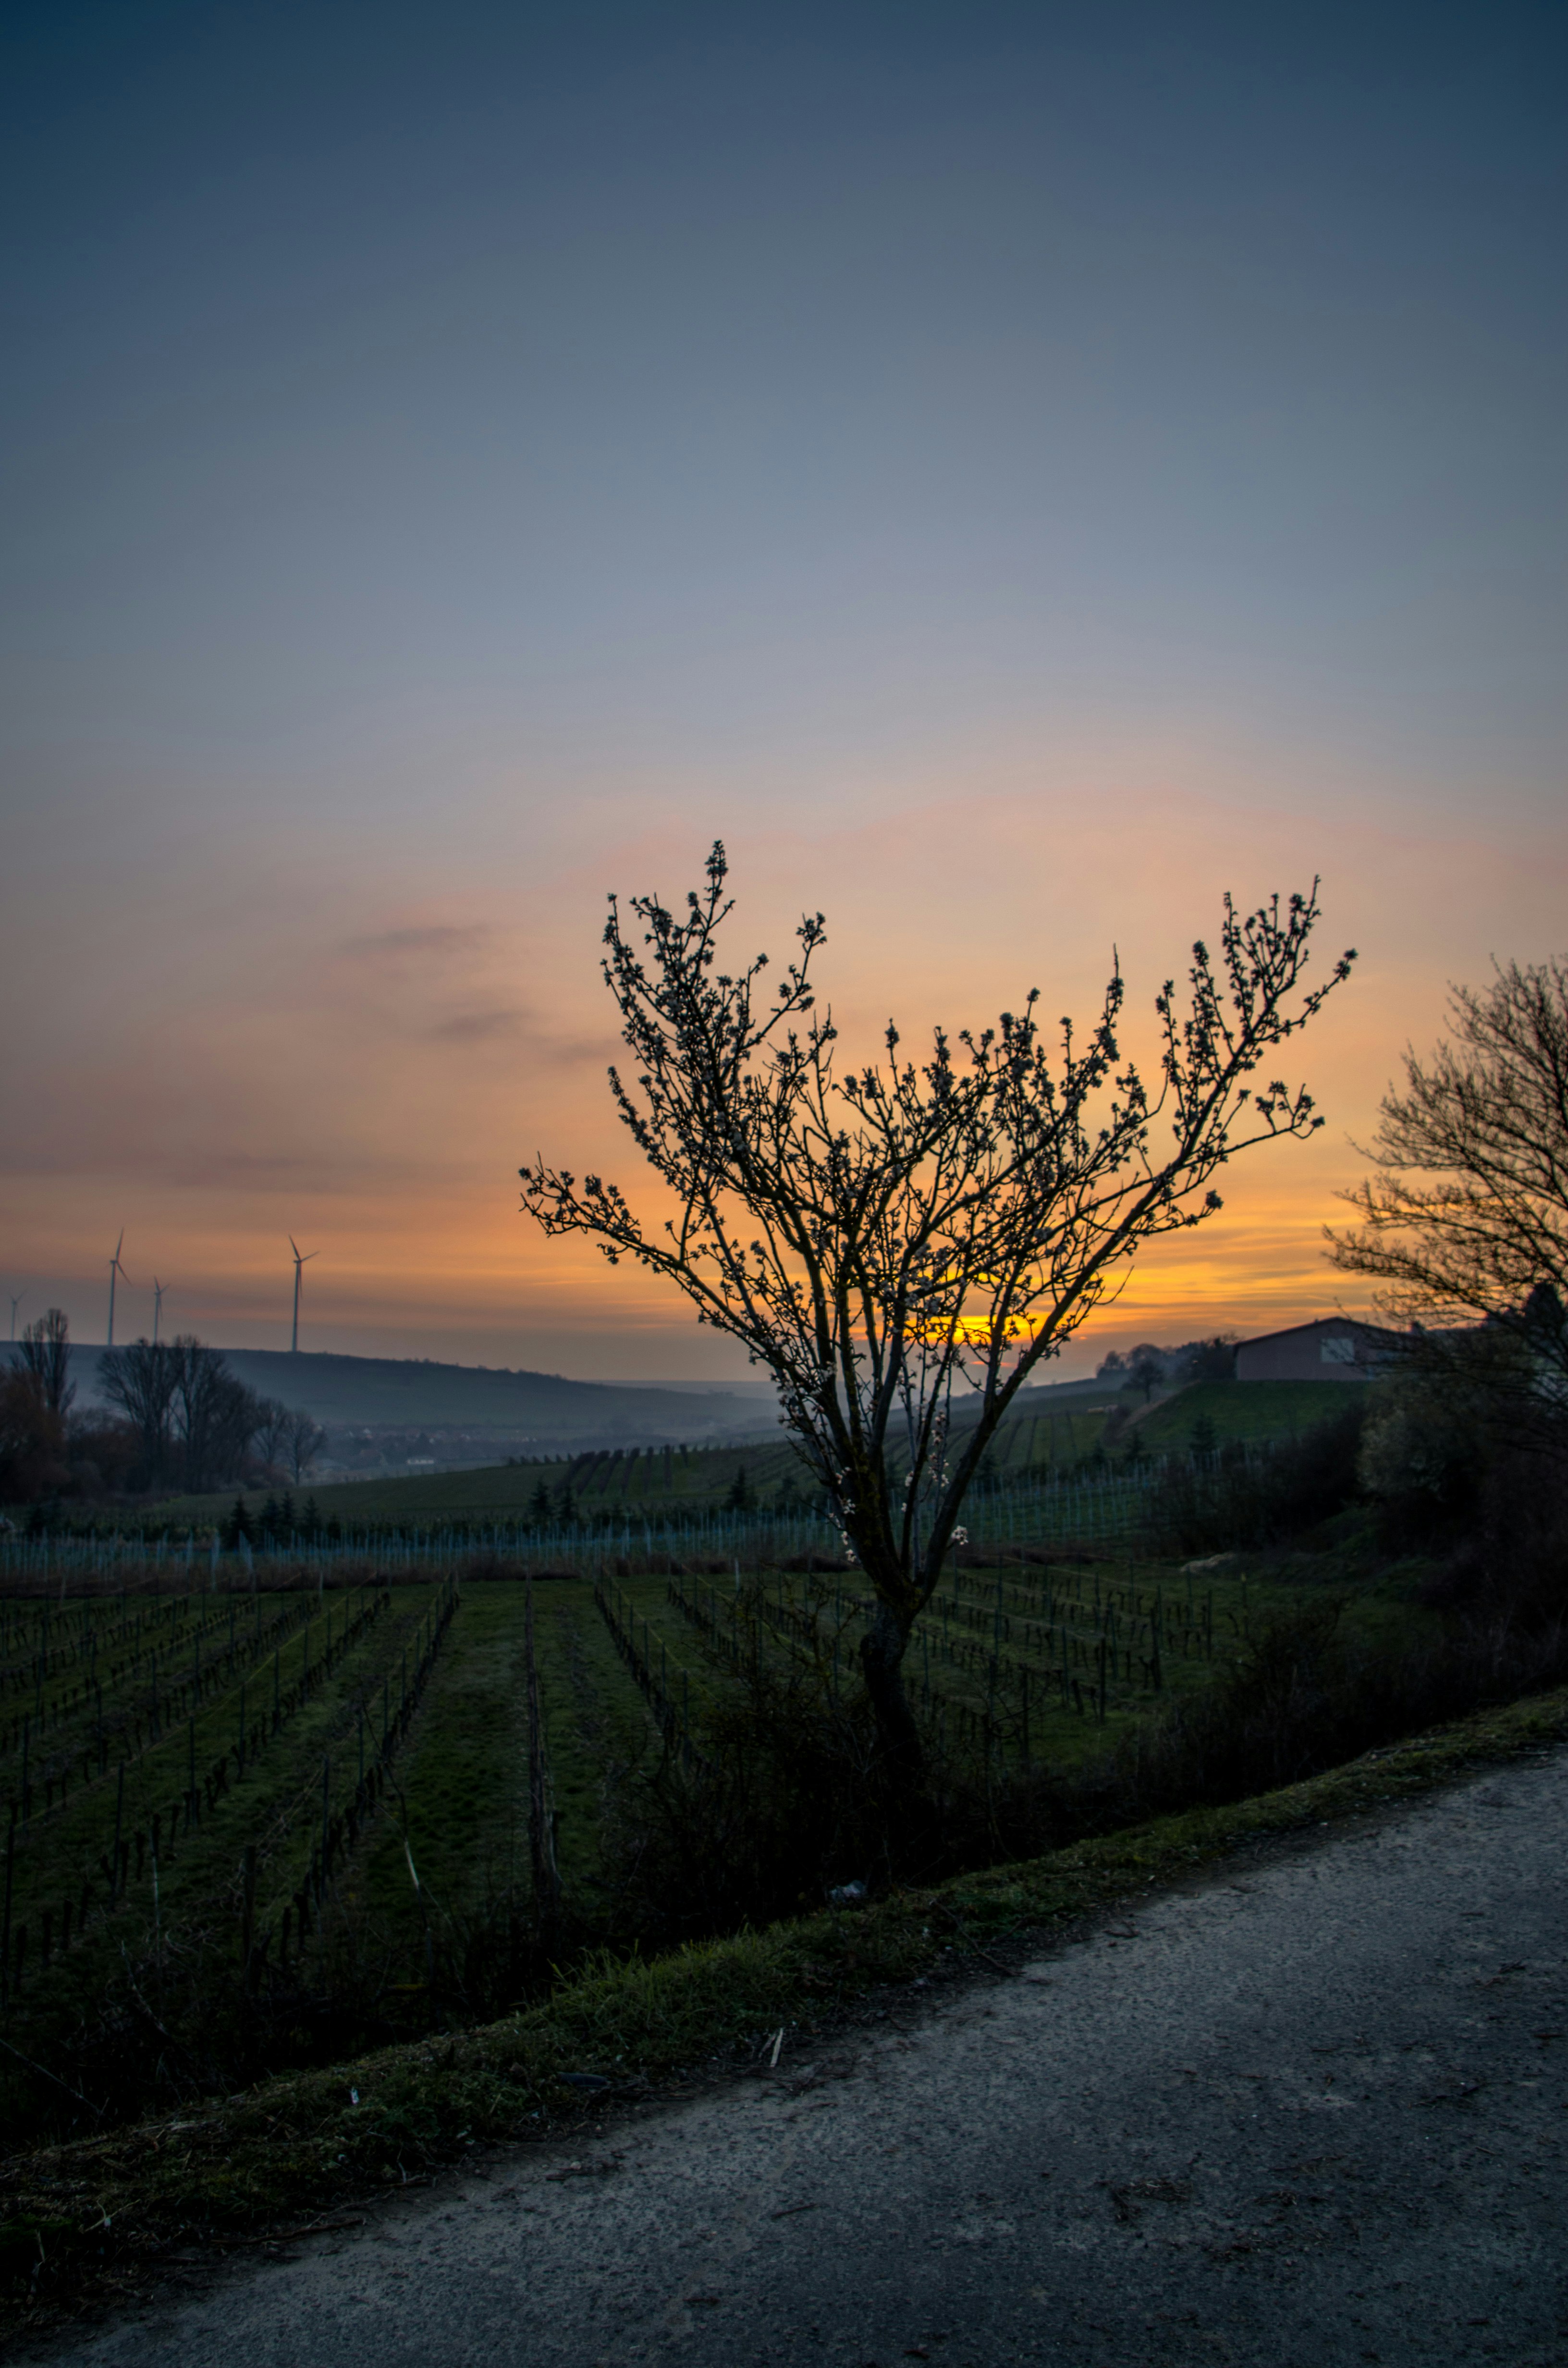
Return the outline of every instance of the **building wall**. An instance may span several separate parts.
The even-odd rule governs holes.
[[[1367,1328],[1346,1318],[1329,1318],[1237,1345],[1236,1377],[1239,1381],[1290,1380],[1366,1382],[1370,1376],[1376,1338]]]

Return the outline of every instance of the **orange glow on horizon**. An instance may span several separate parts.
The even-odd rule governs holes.
[[[698,879],[709,836],[685,809],[592,811],[547,864],[479,880],[455,858],[417,882],[328,849],[306,897],[258,894],[246,916],[223,907],[148,954],[141,997],[91,1001],[92,973],[41,1020],[21,1089],[35,1122],[5,1187],[13,1283],[36,1279],[21,1321],[58,1294],[82,1337],[101,1338],[104,1260],[122,1223],[131,1284],[118,1321],[132,1330],[146,1321],[137,1295],[153,1268],[171,1283],[168,1319],[233,1344],[286,1345],[292,1234],[321,1247],[306,1276],[302,1337],[312,1344],[566,1367],[580,1339],[604,1372],[624,1338],[628,1371],[743,1372],[739,1354],[697,1326],[674,1289],[575,1240],[546,1241],[518,1209],[517,1165],[535,1155],[616,1178],[645,1210],[636,1155],[610,1111],[603,1073],[618,1049],[596,960],[605,890],[651,887],[671,899]],[[1213,792],[1149,753],[1088,757],[955,797],[937,788],[731,835],[736,950],[786,956],[801,908],[828,912],[821,980],[843,1031],[841,1057],[875,1048],[891,1012],[912,1058],[932,1023],[984,1025],[1038,983],[1044,1014],[1095,1015],[1116,944],[1129,985],[1127,1043],[1148,1061],[1153,994],[1199,931],[1212,940],[1225,886],[1245,905],[1324,873],[1323,973],[1346,944],[1362,948],[1357,975],[1290,1053],[1329,1121],[1312,1141],[1255,1150],[1221,1174],[1222,1214],[1153,1246],[1087,1328],[1090,1340],[1270,1329],[1338,1306],[1346,1286],[1323,1257],[1322,1229],[1364,1167],[1346,1135],[1367,1136],[1403,1043],[1439,1033],[1446,979],[1483,974],[1488,954],[1554,952],[1565,871],[1560,845],[1490,842],[1474,828],[1415,834],[1342,806],[1311,815],[1292,781],[1271,806]],[[108,960],[126,960],[124,931],[108,928]]]

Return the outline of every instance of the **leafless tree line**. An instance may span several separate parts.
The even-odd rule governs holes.
[[[117,1413],[77,1406],[68,1322],[62,1311],[54,1308],[25,1330],[15,1360],[0,1374],[0,1497],[15,1504],[63,1494],[92,1496],[107,1486],[145,1491],[179,1486],[196,1493],[245,1476],[254,1464],[286,1473],[301,1482],[325,1441],[325,1432],[308,1412],[257,1395],[232,1373],[222,1354],[189,1334],[156,1343],[144,1338],[108,1353],[99,1366],[98,1389]]]
[[[144,1338],[107,1355],[99,1367],[99,1390],[122,1410],[140,1440],[142,1484],[153,1487],[174,1479],[193,1493],[233,1480],[252,1456],[266,1465],[282,1465],[301,1481],[324,1442],[325,1433],[308,1412],[255,1394],[231,1372],[222,1353],[187,1334],[162,1343]]]

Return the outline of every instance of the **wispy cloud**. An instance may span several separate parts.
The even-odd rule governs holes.
[[[437,1040],[458,1042],[481,1042],[502,1038],[512,1039],[522,1035],[528,1027],[528,1015],[520,1008],[502,1008],[454,1014],[439,1022],[433,1031]]]
[[[346,941],[341,951],[354,960],[395,957],[449,956],[479,951],[489,939],[493,932],[483,924],[436,924],[396,928],[356,937]]]

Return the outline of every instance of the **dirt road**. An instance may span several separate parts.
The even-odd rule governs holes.
[[[1314,1847],[1224,1871],[986,1987],[914,1998],[903,2024],[874,2023],[849,2044],[708,2099],[602,2130],[578,2152],[520,2151],[432,2195],[383,2208],[354,2237],[312,2241],[294,2259],[217,2275],[203,2292],[49,2351],[87,2368],[589,2368],[650,2361],[702,2368],[770,2362],[1144,2368],[1144,2363],[1458,2363],[1496,2359],[1527,2368],[1568,2362],[1568,1756],[1516,1764],[1387,1819],[1324,1833]]]

